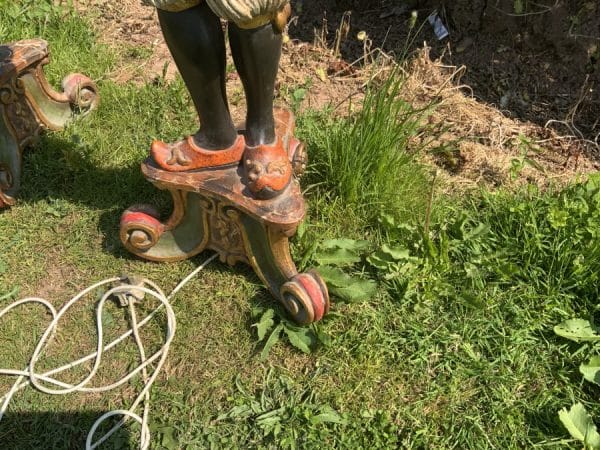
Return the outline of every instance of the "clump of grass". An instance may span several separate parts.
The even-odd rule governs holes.
[[[386,230],[385,245],[368,259],[379,275],[385,275],[384,280],[404,279],[404,290],[395,293],[400,300],[406,294],[420,300],[428,295],[444,297],[451,301],[465,302],[475,306],[484,306],[486,294],[502,288],[502,295],[514,295],[519,291],[534,293],[526,299],[548,305],[552,298],[558,303],[573,302],[573,307],[584,307],[589,314],[593,313],[599,295],[598,276],[600,269],[600,244],[598,240],[600,221],[600,179],[593,175],[587,183],[570,186],[560,191],[543,192],[531,185],[517,193],[501,191],[465,199],[458,205],[444,208],[442,220],[433,224],[429,232],[414,223],[400,223],[385,216],[381,227]],[[414,281],[408,288],[405,284]]]
[[[395,71],[382,84],[369,86],[361,109],[357,114],[348,118],[327,121],[324,125],[321,120],[304,120],[303,124],[310,147],[310,155],[312,162],[312,182],[317,184],[320,190],[341,199],[343,203],[357,208],[370,219],[375,219],[383,211],[394,214],[411,211],[418,205],[417,210],[423,210],[426,202],[428,181],[425,171],[414,160],[422,145],[417,143],[417,138],[427,130],[426,119],[432,107],[416,108],[402,98],[403,78]]]

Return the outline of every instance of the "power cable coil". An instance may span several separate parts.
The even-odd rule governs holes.
[[[123,281],[122,277],[111,278],[99,282],[85,289],[68,301],[58,312],[50,302],[42,298],[32,297],[19,300],[0,310],[0,319],[9,312],[20,306],[33,303],[42,305],[50,312],[52,319],[39,340],[25,370],[5,369],[0,368],[0,375],[17,376],[16,380],[8,392],[0,398],[0,422],[12,398],[18,391],[31,384],[40,391],[52,395],[63,395],[75,392],[105,392],[119,387],[141,372],[144,387],[134,401],[129,409],[110,411],[98,418],[89,431],[86,441],[86,450],[94,450],[112,435],[131,417],[141,424],[140,449],[145,450],[150,446],[150,431],[148,426],[150,402],[149,392],[167,357],[176,329],[176,318],[170,302],[179,290],[185,286],[194,276],[216,258],[216,253],[205,261],[177,285],[167,297],[153,281],[142,279],[137,284],[121,284],[108,289],[99,300],[96,310],[97,347],[95,352],[63,366],[40,374],[35,371],[35,366],[42,353],[57,331],[59,321],[70,308],[89,293],[99,288]],[[109,385],[94,387],[86,387],[96,374],[100,366],[104,352],[114,347],[133,334],[139,352],[140,364],[119,380]],[[128,307],[131,326],[129,330],[107,345],[103,345],[102,312],[107,299],[115,296],[121,299],[133,293],[136,299],[120,303]],[[139,332],[140,328],[147,324],[164,306],[167,319],[165,339],[162,347],[147,358]],[[76,384],[65,383],[52,376],[80,365],[93,359],[92,369],[82,381]],[[143,293],[159,301],[160,305],[141,321],[138,322],[134,304],[141,299]],[[92,442],[95,433],[102,422],[115,415],[124,416],[121,420],[96,441]],[[142,417],[134,412],[143,401],[144,406]],[[152,373],[148,375],[148,366],[157,361]],[[42,382],[59,387],[55,389],[44,386]]]

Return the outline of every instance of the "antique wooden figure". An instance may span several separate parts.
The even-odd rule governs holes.
[[[157,213],[149,206],[133,206],[122,215],[121,238],[127,249],[144,258],[159,261],[172,261],[190,257],[207,248],[217,250],[222,261],[232,264],[243,262],[251,266],[276,298],[280,300],[296,321],[306,323],[320,320],[330,307],[326,285],[316,271],[298,273],[289,252],[288,238],[294,234],[305,213],[305,205],[295,175],[301,175],[305,161],[304,147],[294,136],[294,117],[290,111],[272,106],[282,44],[282,32],[290,14],[289,0],[144,0],[158,9],[158,16],[165,39],[190,94],[199,117],[200,127],[194,134],[172,143],[156,141],[151,144],[150,157],[141,166],[147,179],[160,188],[171,192],[175,204],[169,220],[161,222]],[[225,87],[226,75],[225,35],[220,19],[228,20],[228,36],[235,65],[243,84],[247,102],[246,121],[242,131],[235,128],[229,110]]]
[[[170,171],[182,171],[231,165],[236,165],[242,159],[250,190],[256,198],[266,199],[281,194],[291,180],[292,168],[282,141],[276,137],[273,113],[273,94],[281,52],[282,32],[290,8],[287,0],[198,0],[182,1],[148,0],[156,5],[163,34],[179,70],[190,92],[200,120],[200,129],[193,136],[171,144],[156,141],[152,147],[152,157],[164,169]],[[226,56],[224,35],[219,16],[229,21],[228,33],[234,62],[244,86],[248,105],[245,131],[243,135],[238,133],[230,117],[225,89]]]

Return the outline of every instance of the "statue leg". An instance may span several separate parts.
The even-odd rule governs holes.
[[[273,97],[281,52],[282,40],[282,34],[274,31],[273,27],[269,24],[256,29],[242,29],[234,24],[229,24],[229,34],[232,53],[237,70],[243,83],[246,96],[247,106],[246,136],[247,144],[251,146],[274,144],[275,139],[273,108]]]
[[[282,34],[269,24],[253,29],[243,29],[231,23],[229,27],[230,43],[235,64],[243,84],[247,101],[247,113],[245,137],[247,146],[243,159],[249,188],[258,197],[264,199],[277,196],[286,188],[290,181],[292,172],[291,164],[282,143],[276,140],[273,110],[273,100],[275,84],[281,52]]]
[[[205,168],[239,163],[243,149],[243,139],[239,138],[228,109],[225,85],[226,56],[224,35],[219,18],[210,9],[206,3],[176,13],[158,9],[159,20],[166,42],[192,98],[200,120],[200,129],[194,136],[174,144],[168,144],[158,141],[152,144],[152,154],[157,163],[166,170],[179,171]]]

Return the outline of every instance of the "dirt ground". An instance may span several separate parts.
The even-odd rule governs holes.
[[[511,117],[534,122],[543,126],[550,120],[567,122],[562,124],[553,123],[553,127],[563,133],[569,133],[597,141],[600,127],[600,3],[596,1],[568,0],[544,0],[536,2],[521,2],[523,10],[517,15],[514,0],[418,0],[327,0],[320,2],[297,0],[302,12],[298,16],[297,27],[291,28],[291,33],[306,41],[312,41],[316,29],[332,46],[339,34],[336,30],[344,30],[345,39],[341,39],[340,49],[345,58],[353,60],[362,56],[364,45],[355,38],[358,32],[367,31],[373,46],[382,47],[386,52],[400,55],[422,45],[425,40],[432,49],[431,54],[434,59],[441,56],[445,64],[467,67],[461,81],[471,89],[465,91],[476,98],[496,107]],[[426,18],[436,10],[450,34],[446,39],[438,40]],[[409,29],[410,18],[413,11],[418,14],[414,29]],[[320,31],[325,27],[328,32]]]
[[[288,31],[290,40],[284,46],[277,94],[281,103],[297,88],[307,91],[302,107],[316,108],[331,104],[336,112],[347,111],[347,102],[361,97],[365,83],[374,71],[386,72],[386,64],[403,55],[408,55],[406,97],[417,104],[440,102],[429,122],[441,132],[425,157],[455,186],[468,188],[483,184],[493,187],[512,183],[511,168],[518,159],[531,158],[539,167],[525,166],[517,182],[534,181],[543,186],[567,180],[600,169],[600,112],[598,46],[600,42],[600,7],[594,2],[546,2],[536,3],[538,10],[516,14],[510,9],[515,4],[503,0],[464,2],[373,0],[369,1],[331,0],[316,2],[296,0]],[[95,15],[102,40],[117,47],[126,42],[129,49],[118,68],[109,77],[118,82],[143,82],[164,74],[169,78],[175,75],[176,69],[163,40],[154,9],[140,5],[140,0],[76,0],[77,7]],[[228,87],[234,118],[240,123],[244,116],[243,90],[235,72],[230,72]],[[425,18],[436,9],[451,35],[439,42]],[[412,29],[409,24],[414,10],[418,14]],[[139,52],[147,52],[147,58],[139,58]]]

